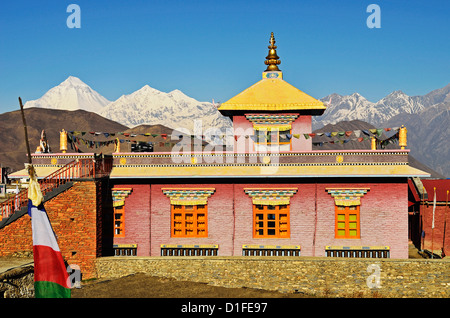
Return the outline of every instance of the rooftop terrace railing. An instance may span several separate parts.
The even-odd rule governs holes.
[[[112,168],[112,158],[102,158],[101,160],[91,159],[78,159],[71,162],[42,179],[38,180],[43,196],[52,191],[60,186],[73,181],[85,179],[91,179],[100,178],[108,175]],[[14,212],[19,210],[28,205],[28,189],[24,189],[6,201],[0,204],[0,221],[5,218],[10,217]]]

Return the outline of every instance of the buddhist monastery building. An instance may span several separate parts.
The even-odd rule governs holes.
[[[409,178],[430,177],[428,173],[412,167],[408,162],[409,151],[406,147],[406,128],[400,131],[400,149],[338,150],[312,151],[312,138],[295,138],[312,132],[312,116],[320,116],[326,111],[327,105],[288,83],[289,72],[282,73],[272,32],[261,80],[218,106],[218,110],[234,122],[231,143],[191,149],[191,137],[183,147],[182,139],[170,152],[124,152],[117,148],[111,156],[88,153],[67,153],[67,144],[63,144],[61,153],[33,154],[33,164],[44,188],[49,187],[45,205],[60,240],[60,248],[69,263],[81,264],[82,270],[89,272],[93,258],[112,255],[145,256],[254,256],[408,258],[408,237]],[[29,218],[23,210],[19,211],[10,203],[0,224],[0,254],[7,255],[13,248],[24,250],[31,248],[31,228]],[[9,177],[27,176],[24,169]]]

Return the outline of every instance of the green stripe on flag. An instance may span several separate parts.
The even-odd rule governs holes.
[[[71,296],[71,290],[53,282],[43,281],[36,281],[34,284],[35,294],[35,298],[70,298]]]

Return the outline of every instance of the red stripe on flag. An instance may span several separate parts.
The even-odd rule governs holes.
[[[66,288],[71,288],[68,285],[68,274],[61,253],[54,250],[48,246],[38,245],[33,246],[34,260],[34,281],[44,281],[53,282],[58,284]]]

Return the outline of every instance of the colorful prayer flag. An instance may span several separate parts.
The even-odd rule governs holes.
[[[34,261],[34,286],[36,298],[70,298],[71,292],[69,284],[68,273],[65,265],[57,242],[56,237],[42,202],[43,198],[39,185],[36,180],[33,168],[31,166],[30,181],[28,192],[28,213],[31,217],[32,225],[33,251]]]

